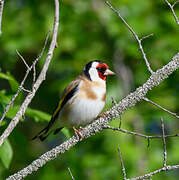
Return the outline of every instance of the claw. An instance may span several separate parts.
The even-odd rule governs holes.
[[[83,138],[83,136],[79,130],[77,130],[73,125],[72,129],[73,127],[74,132],[77,137]],[[81,131],[81,128],[80,129]]]
[[[101,114],[97,116],[97,119],[101,117],[105,117],[109,114],[106,112],[105,112],[101,113]]]
[[[79,128],[80,132],[81,131],[84,129],[81,125]]]

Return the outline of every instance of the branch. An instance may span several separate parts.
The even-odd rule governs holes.
[[[32,88],[32,92],[27,95],[19,110],[16,114],[14,118],[13,118],[8,126],[1,136],[0,139],[0,146],[2,145],[5,140],[10,134],[16,126],[18,123],[20,118],[22,117],[26,110],[28,106],[32,100],[36,93],[36,92],[41,84],[45,79],[46,73],[48,69],[50,63],[53,56],[53,52],[56,44],[57,38],[58,29],[59,21],[59,4],[58,0],[55,0],[55,11],[54,24],[52,40],[48,51],[44,66],[39,75],[37,79]]]
[[[3,10],[4,4],[4,0],[0,0],[0,36],[2,33],[2,20]]]
[[[179,165],[172,165],[170,166],[169,164],[168,166],[158,169],[152,172],[146,174],[142,176],[139,176],[134,178],[126,179],[129,180],[140,180],[147,179],[156,174],[160,173],[164,171],[167,171],[177,169],[179,168]]]
[[[164,154],[163,167],[164,167],[168,166],[166,165],[167,161],[167,154],[166,145],[165,136],[165,132],[163,118],[159,119],[161,120],[161,124],[162,134],[162,139],[164,152],[162,153]]]
[[[179,3],[179,0],[176,1],[172,6],[171,2],[170,4],[168,0],[165,0],[165,1],[170,8],[174,17],[177,24],[179,25],[179,20],[176,14],[175,15],[174,6]]]
[[[164,154],[163,167],[159,169],[152,172],[146,174],[142,176],[140,176],[133,178],[126,179],[126,174],[123,173],[125,173],[124,162],[123,164],[121,153],[120,155],[122,167],[123,174],[124,180],[138,180],[149,179],[154,175],[159,173],[163,171],[166,171],[174,169],[178,169],[179,167],[179,165],[171,165],[173,166],[169,165],[168,166],[166,165],[167,161],[167,154],[165,137],[167,136],[165,136],[164,127],[163,118],[161,118],[161,124],[162,134],[161,138],[162,137],[164,152]]]
[[[118,148],[119,155],[121,163],[123,175],[123,180],[124,180],[128,179],[126,177],[126,173],[124,163],[122,157],[122,155],[120,151],[120,148]]]
[[[133,29],[128,24],[117,10],[113,8],[113,6],[108,2],[110,1],[106,1],[106,3],[109,7],[110,8],[119,16],[122,21],[127,27],[133,35],[136,40],[137,40],[139,47],[139,49],[141,52],[145,61],[146,65],[148,69],[151,74],[153,73],[153,70],[151,68],[145,53],[142,46],[142,40],[143,40],[153,35],[154,34],[150,34],[144,37],[143,37],[140,39]]]
[[[25,65],[28,71],[28,69],[30,69],[29,65],[28,65],[23,57],[18,51],[17,49],[16,52],[21,59]]]
[[[102,117],[97,120],[83,129],[83,130],[79,132],[82,134],[83,138],[81,138],[74,136],[69,139],[60,145],[56,147],[45,153],[26,167],[8,178],[6,179],[8,180],[12,180],[16,179],[20,180],[24,178],[28,175],[36,171],[41,167],[43,166],[48,162],[54,159],[61,154],[65,153],[67,151],[72,147],[76,145],[79,142],[97,133],[102,131],[108,124],[108,123],[122,114],[128,109],[136,105],[136,103],[142,100],[146,95],[148,91],[157,86],[165,79],[176,70],[179,68],[179,54],[178,52],[168,64],[164,66],[160,69],[153,73],[145,83],[119,102],[118,104],[114,106],[108,111],[107,112],[105,117]],[[167,166],[168,170],[172,167],[173,169],[173,166]],[[178,169],[179,165],[176,165]]]
[[[36,64],[38,61],[42,56],[46,47],[47,42],[49,37],[50,31],[49,31],[45,40],[44,47],[43,47],[41,52],[39,56],[34,60],[33,64],[29,67],[25,60],[20,54],[16,49],[16,51],[19,56],[22,60],[27,68],[26,72],[22,81],[21,82],[20,86],[19,86],[17,91],[15,95],[12,98],[10,102],[6,107],[0,120],[0,124],[1,124],[6,115],[9,110],[11,106],[14,102],[21,91],[21,90],[28,91],[24,89],[26,88],[23,87],[26,80],[31,70],[35,68]],[[31,92],[30,90],[29,95]]]
[[[119,131],[123,133],[136,136],[145,138],[146,139],[151,139],[162,138],[162,136],[160,135],[150,136],[143,134],[135,132],[129,131],[124,129],[112,127],[108,125],[107,125],[103,128],[106,129],[110,129],[114,131]],[[173,134],[169,135],[164,135],[164,138],[175,137],[179,137],[179,134]]]
[[[72,180],[75,180],[71,171],[70,167],[68,167],[68,170]]]
[[[166,112],[179,119],[179,116],[177,114],[170,111],[157,104],[145,97],[142,99],[148,102],[161,109]]]

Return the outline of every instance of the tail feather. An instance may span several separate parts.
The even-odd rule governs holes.
[[[46,135],[48,131],[48,126],[46,127],[40,131],[37,135],[32,138],[32,140],[35,140],[36,138],[40,138],[41,141],[41,139],[45,140],[43,139],[44,135]]]
[[[32,138],[32,140],[36,140],[34,139],[38,138],[42,141],[44,141],[49,135],[53,130],[52,129],[49,133],[48,130],[49,132],[49,127],[48,126],[46,127],[40,131],[37,135]],[[62,129],[64,128],[62,127],[60,128],[55,129],[54,133],[53,134],[55,135]]]
[[[55,135],[64,128],[62,126],[61,128],[57,128],[54,132],[53,134]]]

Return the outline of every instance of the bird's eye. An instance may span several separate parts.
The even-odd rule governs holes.
[[[106,69],[102,67],[97,67],[97,70],[102,73],[104,73]]]

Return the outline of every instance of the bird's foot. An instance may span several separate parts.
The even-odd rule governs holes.
[[[72,127],[77,138],[78,137],[83,138],[83,136],[79,130],[77,130],[74,126]],[[83,130],[81,128],[80,126],[80,130]]]
[[[106,112],[104,112],[97,116],[97,119],[102,117],[106,117],[108,114],[107,110]]]
[[[81,125],[79,128],[80,132],[81,131],[84,129]]]

